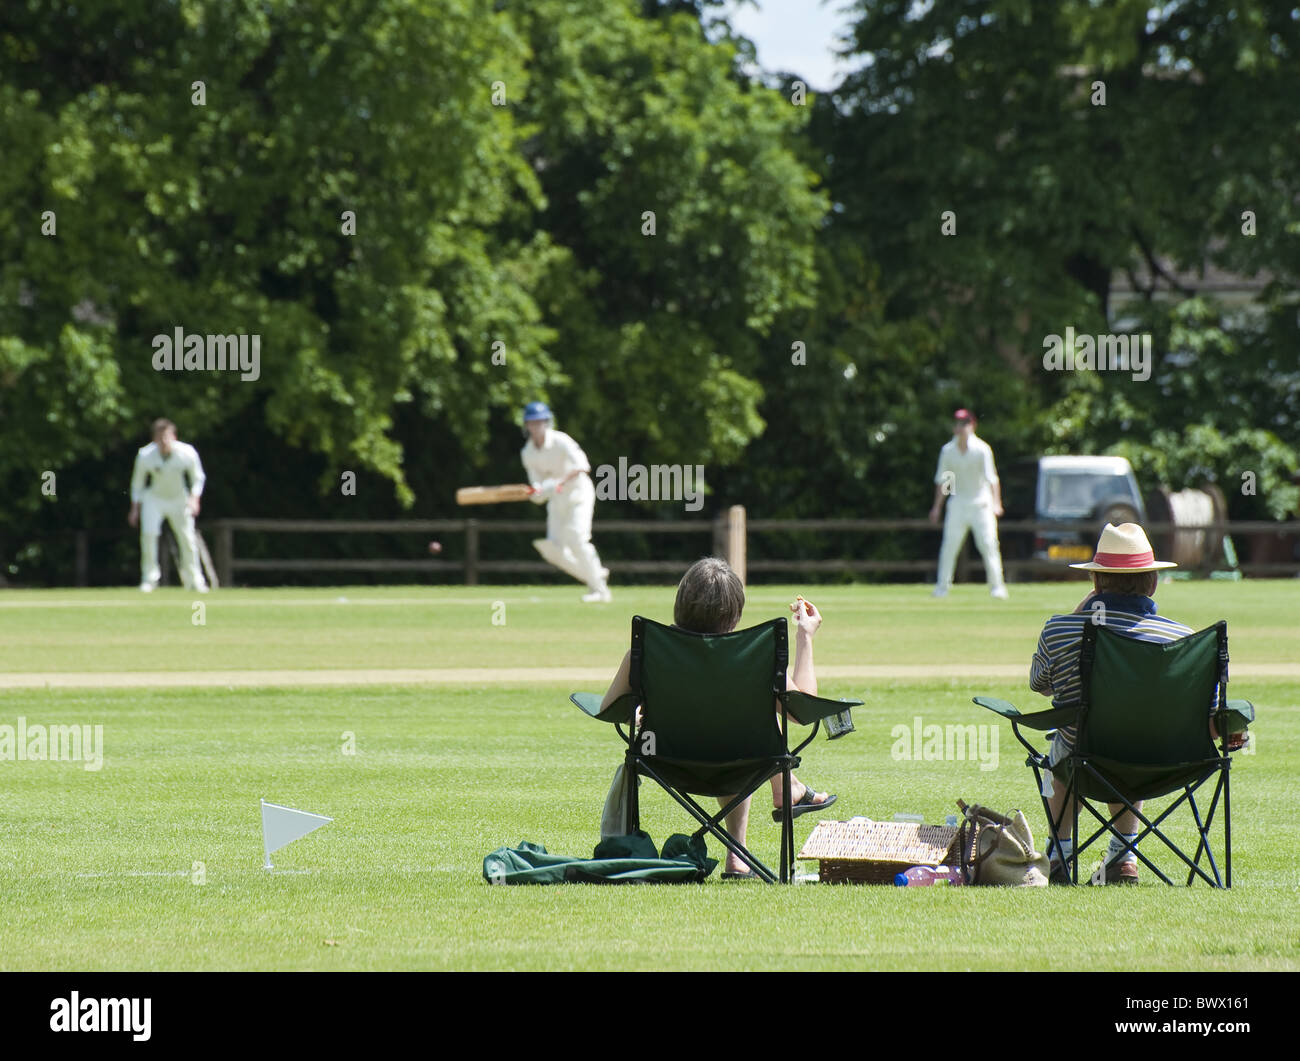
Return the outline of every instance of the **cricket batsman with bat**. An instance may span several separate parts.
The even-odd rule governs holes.
[[[608,570],[603,567],[590,538],[595,500],[595,489],[590,477],[590,464],[584,452],[573,438],[553,428],[551,410],[544,402],[531,402],[524,409],[524,422],[529,438],[522,450],[521,457],[532,492],[529,499],[538,504],[547,504],[547,537],[532,542],[544,559],[587,585],[589,592],[582,597],[583,602],[607,602],[612,599],[607,584]]]
[[[150,592],[158,585],[161,575],[158,562],[158,543],[164,516],[170,523],[180,550],[179,572],[185,587],[207,593],[208,587],[201,570],[196,541],[195,522],[205,481],[205,475],[196,448],[177,439],[175,425],[167,419],[157,419],[152,426],[153,442],[137,451],[131,485],[131,504],[128,516],[129,526],[140,526],[141,556],[141,591]]]

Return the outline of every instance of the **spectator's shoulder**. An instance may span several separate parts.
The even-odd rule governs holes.
[[[1043,627],[1043,634],[1046,638],[1049,634],[1075,633],[1080,630],[1090,616],[1077,612],[1054,614],[1047,619]]]

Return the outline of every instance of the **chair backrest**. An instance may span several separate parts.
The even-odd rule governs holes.
[[[1080,656],[1083,707],[1076,746],[1077,754],[1151,765],[1186,763],[1217,757],[1208,727],[1210,709],[1216,703],[1225,704],[1228,656],[1226,622],[1222,622],[1169,643],[1148,642],[1093,623],[1085,625]]]
[[[653,754],[664,757],[716,763],[784,755],[788,747],[776,717],[776,699],[784,693],[788,655],[786,619],[778,618],[748,629],[722,634],[701,634],[670,627],[636,615],[633,619],[630,683],[639,693],[643,714],[642,734],[654,733]]]

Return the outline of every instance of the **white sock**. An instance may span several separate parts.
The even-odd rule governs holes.
[[[1123,842],[1117,837],[1112,835],[1109,842],[1109,846],[1106,860],[1108,864],[1115,863],[1127,863],[1136,861],[1136,854],[1131,850],[1125,851]],[[1127,843],[1136,843],[1137,832],[1120,834]]]

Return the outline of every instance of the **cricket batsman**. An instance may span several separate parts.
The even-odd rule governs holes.
[[[180,550],[180,575],[185,587],[207,593],[208,588],[199,563],[195,527],[205,476],[196,448],[177,440],[175,424],[166,419],[157,419],[152,426],[152,442],[138,451],[133,470],[128,524],[132,527],[139,525],[141,534],[141,591],[150,592],[158,585],[161,577],[158,561],[158,546],[163,518],[170,522]]]
[[[1008,593],[1004,583],[996,520],[1003,515],[1001,489],[991,448],[975,435],[976,417],[969,411],[961,407],[954,412],[953,438],[942,447],[935,476],[934,502],[929,514],[930,522],[937,524],[943,512],[944,525],[934,597],[941,598],[948,594],[958,556],[969,530],[983,559],[992,598],[1007,599]]]
[[[552,412],[544,402],[531,402],[524,409],[524,422],[529,438],[520,452],[527,478],[534,491],[530,498],[535,504],[548,504],[546,538],[534,540],[533,544],[545,560],[586,584],[589,591],[581,598],[585,602],[607,602],[612,599],[607,584],[608,570],[603,567],[590,538],[595,500],[595,489],[590,477],[590,464],[584,452],[573,438],[552,426]]]

